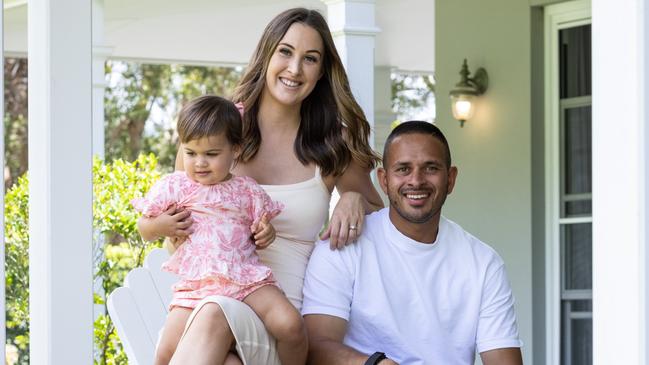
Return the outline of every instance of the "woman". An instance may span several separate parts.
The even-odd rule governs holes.
[[[356,239],[362,227],[364,214],[382,208],[381,200],[368,175],[378,159],[367,143],[370,127],[360,107],[353,98],[346,75],[324,18],[316,11],[299,8],[282,12],[268,24],[233,98],[243,108],[244,142],[240,159],[233,170],[234,175],[249,176],[258,181],[273,199],[284,203],[285,209],[273,222],[278,236],[273,244],[258,253],[263,261],[269,265],[287,296],[297,308],[301,307],[304,272],[315,240],[326,219],[331,192],[335,186],[341,195],[322,239],[330,238],[332,247],[340,248]],[[197,307],[193,315],[202,317],[200,321],[190,322],[171,363],[222,364],[231,346],[235,347],[244,364],[278,364],[274,340],[268,337],[262,324],[244,304],[221,297],[205,299],[205,305]],[[187,234],[191,222],[187,212],[169,212],[157,221],[141,219],[140,229],[144,237],[182,236]],[[225,364],[240,364],[238,357],[230,355]]]

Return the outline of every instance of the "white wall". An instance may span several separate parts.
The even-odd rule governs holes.
[[[513,0],[456,0],[437,2],[435,13],[436,34],[435,41],[437,92],[436,98],[437,124],[445,133],[451,146],[453,161],[460,170],[455,190],[446,203],[444,214],[495,248],[504,259],[517,303],[516,307],[520,333],[525,344],[523,351],[525,364],[532,364],[532,294],[531,183],[531,124],[530,81],[531,77],[530,44],[530,9],[527,1]],[[478,67],[485,67],[489,75],[490,85],[486,94],[479,100],[476,116],[462,127],[452,118],[448,93],[459,80],[459,72],[463,58],[467,58],[470,70],[474,71]]]

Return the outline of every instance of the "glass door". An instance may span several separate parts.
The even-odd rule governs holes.
[[[592,365],[592,198],[591,87],[591,25],[587,24],[559,30],[559,150],[559,214],[558,218],[560,274],[561,345],[561,365]]]

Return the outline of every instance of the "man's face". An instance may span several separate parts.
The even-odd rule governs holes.
[[[377,171],[382,190],[388,195],[390,203],[390,218],[397,228],[404,225],[431,223],[437,224],[446,196],[452,192],[457,174],[457,168],[446,166],[446,156],[443,143],[433,136],[418,133],[400,135],[393,140],[389,147],[387,165]]]

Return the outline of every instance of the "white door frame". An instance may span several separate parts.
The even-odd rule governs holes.
[[[561,346],[561,278],[559,212],[560,187],[559,182],[561,161],[560,160],[560,140],[559,71],[558,38],[559,30],[591,23],[590,1],[580,0],[548,6],[544,8],[544,20],[545,38],[544,51],[545,57],[544,64],[545,96],[545,189],[546,209],[545,213],[546,231],[546,244],[545,248],[546,262],[546,357],[548,364],[560,364]]]

